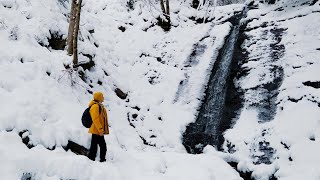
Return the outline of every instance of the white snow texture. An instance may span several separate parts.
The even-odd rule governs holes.
[[[90,70],[81,68],[74,71],[66,70],[66,66],[72,65],[72,57],[67,55],[66,50],[55,50],[50,39],[58,38],[67,39],[70,1],[66,0],[0,0],[0,171],[1,179],[21,179],[30,176],[31,179],[98,179],[119,180],[168,179],[235,180],[242,179],[237,171],[226,162],[238,162],[237,170],[242,172],[251,171],[253,179],[267,179],[272,175],[280,179],[320,179],[320,90],[302,83],[319,81],[320,55],[320,8],[319,1],[310,7],[307,1],[280,1],[275,5],[255,3],[260,9],[249,10],[246,19],[255,19],[249,22],[247,28],[257,28],[246,33],[256,44],[246,41],[241,45],[250,53],[248,62],[244,63],[243,67],[250,71],[235,84],[245,90],[245,103],[238,118],[234,120],[233,127],[225,132],[224,152],[219,152],[211,146],[206,147],[203,154],[188,154],[182,144],[182,136],[188,124],[195,121],[213,65],[224,42],[231,29],[231,23],[225,20],[244,9],[245,4],[235,4],[206,8],[193,9],[190,1],[170,1],[171,22],[173,27],[166,33],[156,22],[161,10],[159,4],[149,1],[135,1],[133,10],[128,5],[129,0],[83,0],[78,47],[79,51],[79,62],[84,63],[89,62],[91,56],[95,64]],[[89,149],[91,136],[81,124],[81,116],[96,90],[103,92],[109,117],[110,135],[105,136],[108,150],[106,162],[92,161],[85,157],[63,149],[69,139]],[[282,67],[283,78],[276,101],[278,108],[272,120],[265,122],[259,122],[258,110],[251,106],[262,98],[253,89],[273,80],[270,66]],[[275,41],[269,33],[262,41],[264,22],[274,22],[276,27],[285,29],[280,42],[285,46],[285,53],[275,62],[270,63],[270,56],[264,54],[267,46]],[[271,164],[257,164],[257,158],[264,152],[259,152],[259,142],[268,142],[273,151]],[[190,61],[194,46],[199,42],[204,46],[204,51],[197,58]],[[28,137],[34,147],[30,149],[22,142],[19,132],[23,132],[22,137]],[[198,23],[192,18],[208,16],[210,23]],[[119,98],[114,91],[118,88],[128,95],[125,100]],[[227,141],[234,146],[233,152],[228,152]],[[82,70],[86,74],[82,80],[79,75]]]

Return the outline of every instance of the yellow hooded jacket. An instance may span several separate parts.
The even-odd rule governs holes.
[[[109,134],[108,121],[107,111],[101,103],[102,101],[103,103],[103,94],[98,92],[99,93],[94,93],[94,100],[91,100],[90,104],[89,102],[89,107],[91,106],[90,110],[90,114],[92,118],[93,123],[92,124],[88,131],[89,133],[99,135],[103,133],[104,134]],[[100,107],[100,114],[99,111],[99,105]]]

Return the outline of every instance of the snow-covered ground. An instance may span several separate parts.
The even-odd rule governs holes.
[[[164,32],[158,25],[153,25],[160,10],[138,1],[133,11],[128,8],[126,1],[84,0],[81,17],[79,43],[80,61],[88,61],[88,55],[92,56],[96,66],[90,71],[86,70],[86,82],[80,79],[76,71],[66,71],[65,66],[72,62],[72,58],[66,55],[66,51],[54,50],[48,40],[55,35],[66,38],[68,26],[68,14],[70,5],[68,1],[34,0],[0,0],[0,98],[2,102],[0,106],[0,168],[2,179],[19,179],[25,174],[36,179],[194,179],[240,179],[239,174],[219,157],[206,154],[200,155],[187,154],[181,142],[181,137],[187,124],[193,121],[203,90],[203,85],[207,80],[212,64],[230,29],[230,23],[222,23],[236,11],[241,11],[244,5],[234,5],[216,8],[213,14],[209,11],[214,23],[198,24],[189,18],[193,16],[204,16],[205,10],[196,11],[187,3],[171,2],[173,28],[168,32]],[[62,148],[71,140],[86,147],[90,146],[90,136],[81,124],[80,119],[83,111],[92,97],[89,91],[103,91],[106,98],[105,105],[109,112],[110,126],[110,135],[106,137],[108,149],[106,163],[92,162],[83,156],[79,156]],[[202,55],[195,59],[192,67],[187,66],[190,55],[195,45],[200,40],[206,46]],[[19,136],[18,132],[25,132],[21,135],[30,139],[29,143],[36,147],[28,149]],[[118,98],[114,91],[117,87],[129,95],[125,100]],[[188,82],[178,94],[178,89],[180,82],[187,78]]]
[[[319,68],[320,46],[320,7],[319,2],[310,6],[311,1],[280,1],[276,5],[272,5],[249,11],[246,20],[250,20],[245,31],[247,38],[242,46],[248,53],[247,61],[242,66],[248,73],[240,78],[237,84],[245,93],[245,103],[238,120],[232,129],[228,130],[225,134],[226,139],[234,145],[234,154],[239,160],[238,169],[245,171],[253,171],[253,175],[258,179],[265,179],[272,174],[279,179],[320,179],[320,170],[318,164],[320,160],[320,111],[319,86],[309,87],[305,82],[320,82]],[[260,162],[269,159],[265,164]]]
[[[271,23],[269,29],[274,27],[285,29],[279,42],[285,46],[285,51],[275,62],[271,61],[265,48],[274,43],[273,34],[263,35],[264,28],[253,29],[247,33],[256,44],[249,46],[250,42],[245,42],[244,46],[250,52],[249,59],[261,58],[261,61],[249,61],[243,65],[251,71],[237,83],[240,87],[246,90],[246,104],[233,128],[225,133],[225,138],[236,147],[233,154],[217,152],[211,147],[207,147],[204,154],[196,155],[187,154],[182,144],[182,134],[189,123],[195,121],[200,101],[204,95],[204,86],[207,82],[217,54],[230,30],[230,23],[225,21],[235,13],[241,11],[244,6],[237,4],[208,9],[212,23],[198,24],[191,17],[204,16],[206,9],[194,10],[188,2],[170,1],[172,28],[168,33],[155,24],[160,8],[139,1],[135,3],[134,9],[129,8],[126,0],[83,0],[83,4],[80,26],[79,45],[80,61],[88,61],[88,55],[92,56],[96,66],[89,71],[85,69],[86,83],[81,79],[76,71],[66,71],[65,66],[72,63],[72,58],[66,55],[66,51],[52,49],[48,41],[54,34],[67,38],[69,2],[64,0],[0,0],[0,116],[0,171],[2,179],[20,179],[25,174],[29,174],[35,179],[217,179],[241,179],[238,173],[224,161],[232,159],[239,162],[238,169],[253,171],[253,175],[257,178],[263,179],[276,172],[275,176],[281,179],[319,179],[320,145],[319,90],[302,84],[307,81],[319,81],[317,69],[320,55],[319,13],[312,13],[320,10],[319,2],[312,6],[298,1],[289,4],[265,5],[260,4],[260,8],[248,12],[248,19],[257,18],[248,24],[248,28],[253,28],[266,22]],[[107,159],[106,163],[93,162],[83,156],[76,155],[62,148],[70,140],[89,148],[90,136],[80,122],[82,112],[91,98],[93,91],[104,91],[110,122],[110,135],[105,137],[108,145]],[[283,79],[277,95],[277,114],[266,122],[260,122],[256,110],[251,105],[261,100],[259,91],[251,88],[274,81],[270,66],[283,67]],[[256,150],[261,141],[269,142],[274,152],[271,165],[257,164],[255,158],[262,154]],[[35,146],[29,150],[17,133],[27,130],[22,136],[28,136],[31,144]],[[125,100],[120,99],[114,91],[117,87],[129,95]],[[196,58],[192,57],[194,47],[201,47]],[[273,11],[283,6],[283,11]],[[260,134],[266,129],[265,136]]]

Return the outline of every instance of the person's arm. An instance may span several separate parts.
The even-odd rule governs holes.
[[[99,119],[99,105],[97,104],[95,104],[91,106],[90,111],[91,117],[94,125],[97,129],[99,133],[99,134],[103,134],[104,132],[104,131]]]
[[[105,116],[106,114],[105,121],[106,124],[105,125],[106,130],[105,131],[106,134],[109,134],[109,130],[108,117],[107,109],[105,108],[104,107],[105,111]]]

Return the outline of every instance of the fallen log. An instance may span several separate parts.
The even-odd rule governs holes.
[[[67,150],[71,150],[73,152],[78,155],[82,155],[87,156],[89,152],[89,150],[83,146],[80,145],[74,142],[69,140],[67,146],[64,148],[67,152]]]

